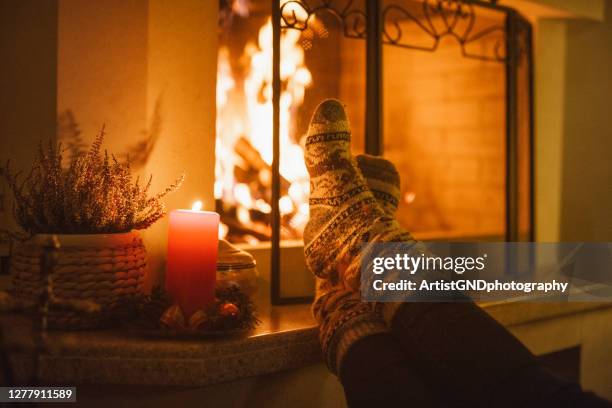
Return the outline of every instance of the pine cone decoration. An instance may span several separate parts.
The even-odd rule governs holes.
[[[150,295],[146,296],[142,303],[140,305],[139,316],[139,320],[146,324],[147,327],[157,327],[159,319],[164,312],[171,304],[164,291],[161,288],[157,287],[152,290]]]
[[[113,315],[117,321],[141,328],[151,329],[159,327],[159,319],[166,310],[171,304],[164,291],[160,288],[156,286],[149,295],[139,295],[122,302],[113,311]]]

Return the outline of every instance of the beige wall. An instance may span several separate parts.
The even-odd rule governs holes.
[[[36,0],[7,0],[0,2],[0,167],[10,158],[14,169],[27,167],[31,163],[38,141],[54,137],[56,122],[56,107],[57,27],[57,5],[53,2],[40,2]],[[7,197],[3,197],[4,204],[0,210],[0,228],[9,224],[12,219],[10,215],[12,206]],[[0,180],[0,195],[3,190],[4,180]]]
[[[564,241],[612,241],[612,162],[611,158],[612,146],[612,106],[610,100],[612,93],[612,77],[610,69],[612,65],[612,2],[607,1],[606,18],[604,22],[571,21],[567,23],[566,73],[565,88],[565,112],[563,124],[564,136],[563,145],[562,200],[560,238]]]
[[[154,174],[153,187],[159,191],[181,174],[185,174],[185,182],[178,192],[168,197],[167,202],[169,208],[190,208],[194,200],[203,200],[205,210],[214,210],[213,188],[214,184],[215,121],[216,115],[215,93],[217,50],[217,2],[196,0],[169,1],[165,0],[149,0],[147,95],[148,116],[153,123],[157,103],[161,130],[161,135],[146,166],[146,172]],[[167,217],[148,230],[145,235],[150,258],[150,264],[154,277],[160,277],[163,272],[166,245]]]
[[[586,20],[540,20],[537,27],[536,62],[536,175],[537,237],[539,241],[612,241],[612,172],[610,157],[612,149],[612,128],[610,124],[610,96],[612,92],[612,77],[609,70],[612,63],[612,2],[607,1],[606,19],[602,22]]]
[[[500,4],[508,6],[516,9],[534,21],[538,18],[544,17],[553,18],[586,18],[594,20],[603,20],[606,0],[511,0],[500,0]]]
[[[105,147],[115,154],[124,155],[146,131],[147,42],[148,0],[109,0],[99,1],[59,0],[58,33],[57,111],[59,116],[71,111],[82,132],[83,139],[90,143],[104,124],[106,129],[106,140]]]
[[[30,164],[37,142],[56,137],[56,124],[60,125],[60,134],[67,143],[74,140],[63,130],[67,111],[71,113],[80,130],[83,141],[89,144],[105,123],[107,136],[105,147],[122,160],[129,155],[139,174],[153,174],[153,192],[161,191],[184,172],[186,180],[180,191],[168,197],[168,208],[188,208],[195,199],[203,199],[206,209],[213,209],[216,53],[218,1],[121,0],[87,1],[76,0],[32,1],[0,1],[0,56],[3,63],[0,67],[0,162],[13,157],[17,167],[23,168]],[[165,255],[167,223],[163,220],[145,234],[150,257],[151,273],[149,283],[161,280]],[[0,228],[4,223],[5,211],[0,213]]]
[[[578,17],[602,20],[605,13],[606,0],[529,0],[517,0],[521,2],[530,3],[554,8]]]
[[[540,20],[536,27],[535,58],[535,130],[536,188],[535,192],[536,212],[536,236],[539,241],[554,242],[560,239],[561,212],[562,160],[564,103],[565,95],[565,45],[566,31],[565,22],[558,20]]]

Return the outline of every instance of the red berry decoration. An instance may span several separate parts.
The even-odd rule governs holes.
[[[221,316],[228,317],[234,317],[238,315],[239,311],[238,307],[234,304],[229,302],[228,303],[224,303],[221,307],[220,312],[219,312]]]

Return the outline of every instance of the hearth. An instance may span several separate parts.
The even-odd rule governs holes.
[[[303,137],[312,111],[321,98],[334,97],[346,103],[353,130],[353,152],[384,155],[396,164],[402,176],[402,199],[397,219],[418,238],[428,240],[526,240],[532,237],[533,227],[531,26],[517,11],[493,1],[441,0],[350,1],[316,0],[222,0],[220,13],[217,85],[217,131],[215,196],[222,223],[222,235],[232,243],[240,243],[259,255],[269,249],[272,303],[285,303],[308,300],[311,285],[291,288],[304,266],[300,248],[303,229],[308,219],[308,178],[302,157]]]

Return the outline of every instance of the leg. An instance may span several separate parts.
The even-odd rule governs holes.
[[[534,356],[514,336],[479,307],[471,302],[451,303],[407,303],[399,307],[392,321],[392,335],[397,339],[413,367],[423,380],[437,392],[446,394],[452,400],[462,406],[505,407],[528,406],[602,406],[611,407],[608,403],[582,391],[578,385],[559,379],[543,368]]]
[[[415,374],[396,340],[388,332],[361,338],[348,351],[340,373],[340,379],[343,385],[347,402],[349,407],[392,407],[396,406],[417,407],[439,407],[448,406],[448,404],[442,404],[438,397],[439,394],[426,387],[423,383]]]
[[[306,163],[311,179],[310,221],[304,233],[306,262],[318,278],[318,289],[313,311],[319,324],[322,347],[331,371],[345,372],[342,363],[362,340],[385,332],[385,327],[373,307],[360,301],[358,289],[361,243],[366,242],[414,242],[408,233],[402,230],[392,216],[378,205],[349,151],[350,131],[344,110],[338,101],[328,100],[319,105],[311,121],[306,142]],[[546,390],[553,390],[556,395],[569,387],[561,387],[540,369],[534,357],[508,332],[472,303],[442,304],[383,304],[381,309],[410,364],[423,380],[442,395],[451,395],[454,402],[472,406],[485,406],[492,401],[497,405],[540,401]],[[374,360],[381,358],[386,351],[362,346],[369,350]],[[357,372],[367,376],[367,369],[357,365]],[[532,387],[538,378],[542,387]]]

